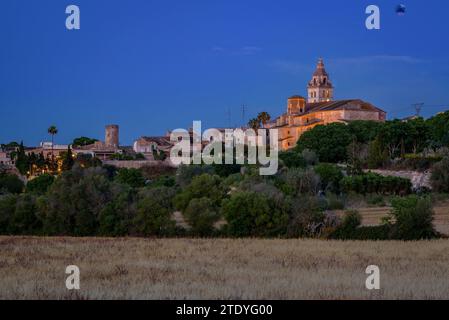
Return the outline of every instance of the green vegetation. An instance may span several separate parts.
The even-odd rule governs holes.
[[[73,146],[75,147],[79,147],[84,146],[91,145],[98,141],[97,139],[94,139],[86,137],[82,136],[84,137],[75,138],[72,143]]]
[[[367,172],[366,168],[432,170],[431,182],[435,192],[449,193],[449,161],[447,112],[427,120],[391,121],[383,123],[356,120],[346,125],[337,123],[326,126],[318,126],[302,135],[296,148],[280,154],[281,162],[278,173],[272,176],[259,176],[257,165],[195,165],[173,168],[160,166],[137,169],[119,169],[113,166],[103,166],[100,160],[86,154],[79,154],[75,159],[70,148],[58,159],[61,172],[50,170],[54,162],[34,154],[26,155],[23,143],[18,145],[15,155],[16,166],[23,175],[32,172],[41,175],[24,185],[20,178],[5,172],[0,173],[0,234],[20,234],[84,236],[174,236],[187,235],[197,237],[221,236],[236,237],[312,237],[368,240],[401,239],[405,240],[426,239],[439,236],[432,227],[433,214],[432,201],[438,194],[427,195],[429,190],[413,190],[410,180]],[[382,225],[373,227],[362,226],[359,212],[349,211],[342,220],[338,211],[356,207],[355,202],[362,202],[366,206],[392,206],[390,216]],[[259,126],[267,125],[269,115],[261,113],[256,120]],[[88,143],[87,139],[82,139],[77,143]],[[133,160],[142,155],[132,155]],[[56,174],[40,174],[48,171]]]

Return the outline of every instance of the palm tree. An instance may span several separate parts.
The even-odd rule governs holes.
[[[251,128],[256,131],[260,128],[260,120],[256,118],[254,118],[250,120],[249,119],[248,126]]]
[[[53,125],[48,128],[48,132],[51,136],[52,138],[52,144],[51,149],[52,159],[54,159],[54,137],[58,132],[58,128],[57,130],[56,126]]]
[[[266,124],[271,120],[271,116],[266,112],[262,112],[258,114],[257,118],[262,124],[264,128]]]

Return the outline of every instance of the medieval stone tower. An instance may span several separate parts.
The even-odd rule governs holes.
[[[308,85],[308,101],[309,103],[333,101],[333,92],[334,88],[325,69],[323,59],[320,58],[318,62],[317,67],[315,71],[311,80]]]
[[[119,145],[119,126],[117,125],[108,125],[106,126],[105,135],[105,142],[106,146],[111,147],[113,147],[117,148]]]

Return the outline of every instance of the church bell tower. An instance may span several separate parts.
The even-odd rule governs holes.
[[[333,92],[334,88],[325,69],[323,59],[320,58],[318,62],[317,67],[315,71],[311,80],[308,85],[308,102],[311,103],[331,101],[333,100]]]

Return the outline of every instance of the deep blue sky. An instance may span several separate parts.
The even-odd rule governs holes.
[[[46,128],[53,123],[59,128],[57,143],[69,143],[75,137],[83,135],[103,139],[104,124],[117,123],[121,128],[121,143],[129,144],[141,135],[163,135],[167,129],[190,127],[193,120],[202,120],[205,127],[221,127],[229,125],[227,112],[231,110],[231,125],[242,124],[241,104],[247,105],[247,118],[262,110],[276,116],[284,111],[287,97],[294,94],[306,95],[306,85],[315,67],[318,57],[322,56],[335,87],[335,99],[360,98],[373,103],[387,111],[389,118],[406,116],[412,113],[411,103],[424,102],[429,106],[423,111],[426,116],[449,108],[449,26],[447,19],[449,4],[446,0],[402,0],[409,10],[404,17],[396,16],[394,8],[401,1],[385,0],[358,1],[352,0],[293,1],[273,0],[181,0],[163,1],[141,0],[2,0],[0,6],[0,143],[23,139],[28,146],[48,139]],[[370,4],[378,4],[381,10],[381,31],[368,31],[365,27],[365,7]],[[81,31],[65,30],[65,7],[70,4],[79,5],[81,12]]]

